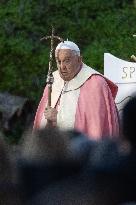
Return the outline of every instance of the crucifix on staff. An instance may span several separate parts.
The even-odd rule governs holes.
[[[49,63],[49,65],[47,77],[46,82],[48,86],[48,100],[47,107],[50,107],[51,105],[51,99],[52,85],[54,81],[53,73],[52,75],[54,69],[53,68],[53,61],[54,45],[54,40],[56,39],[62,42],[63,42],[63,38],[62,38],[58,36],[54,35],[54,28],[52,25],[52,34],[49,36],[45,36],[40,39],[41,41],[50,39],[51,43],[50,48]],[[48,125],[49,123],[51,126],[51,124],[50,120],[46,120],[48,121]]]

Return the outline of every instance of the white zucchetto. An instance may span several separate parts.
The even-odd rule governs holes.
[[[77,53],[80,57],[80,49],[79,48],[74,42],[70,41],[67,40],[67,41],[62,42],[58,44],[55,50],[56,53],[57,50],[64,49],[69,49],[77,52]]]

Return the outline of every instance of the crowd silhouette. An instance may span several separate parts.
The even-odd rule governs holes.
[[[57,204],[69,205],[73,204],[78,205],[136,205],[136,190],[135,192],[136,179],[136,129],[135,125],[136,119],[136,96],[133,96],[126,104],[123,109],[120,137],[106,138],[99,141],[93,141],[88,139],[86,135],[75,130],[67,131],[62,131],[57,128],[47,128],[33,132],[30,130],[25,133],[20,144],[17,152],[11,152],[11,147],[6,144],[2,136],[0,138],[0,204],[5,205],[20,205],[24,204],[29,205],[59,205]]]

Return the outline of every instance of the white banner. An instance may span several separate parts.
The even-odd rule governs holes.
[[[104,74],[105,76],[116,84],[117,84],[118,88],[118,92],[115,100],[119,111],[123,108],[122,107],[127,100],[135,93],[136,95],[136,63],[123,60],[116,57],[109,53],[105,53],[104,56]]]

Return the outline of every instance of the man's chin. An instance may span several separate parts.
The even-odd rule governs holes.
[[[61,73],[60,77],[65,81],[70,81],[72,79],[68,76],[66,75],[62,75]]]

